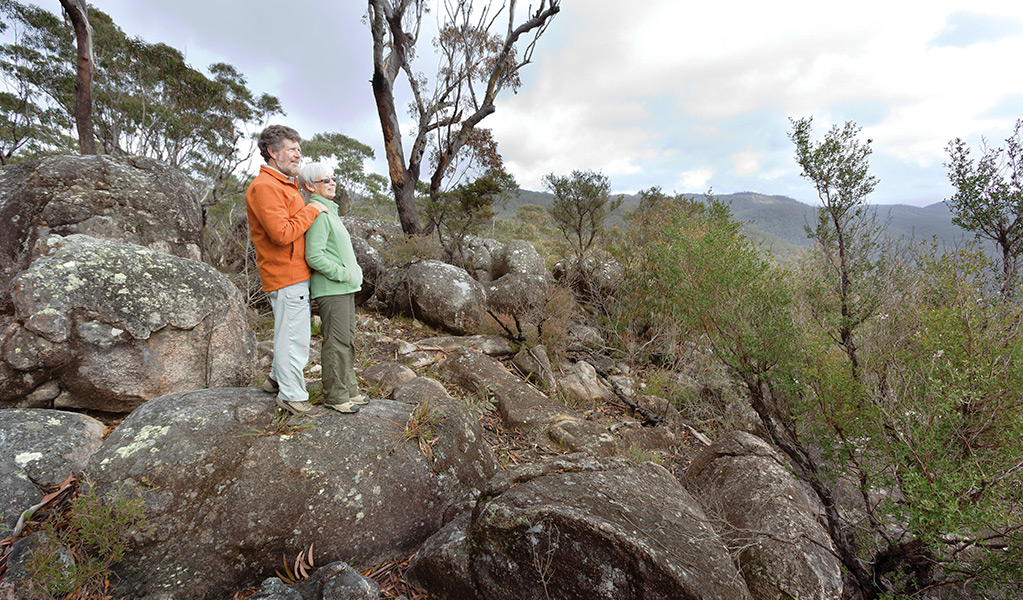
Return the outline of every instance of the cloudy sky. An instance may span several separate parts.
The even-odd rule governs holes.
[[[873,141],[872,172],[881,179],[872,202],[927,205],[951,195],[943,165],[946,143],[958,136],[977,148],[982,136],[1000,146],[1023,113],[1023,81],[1018,62],[1023,53],[1023,3],[1018,0],[863,0],[856,2],[722,0],[699,3],[674,0],[563,0],[563,8],[536,49],[533,63],[522,72],[523,85],[518,94],[499,97],[496,112],[482,123],[493,129],[508,167],[523,189],[541,189],[544,174],[594,169],[608,176],[616,192],[632,192],[654,186],[683,193],[752,191],[786,195],[811,204],[817,199],[812,187],[800,177],[788,138],[789,118],[813,116],[817,135],[832,125],[854,120]],[[358,0],[95,0],[127,34],[179,47],[193,67],[203,68],[216,61],[228,61],[246,75],[253,90],[279,96],[288,115],[281,120],[308,136],[320,131],[339,131],[376,148],[378,159],[366,167],[384,173],[381,138],[370,86],[371,38],[363,17],[367,4]],[[32,0],[57,12],[57,0]]]

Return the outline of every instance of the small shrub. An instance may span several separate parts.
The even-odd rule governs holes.
[[[437,240],[430,236],[395,236],[387,239],[387,246],[381,252],[381,256],[387,265],[394,267],[402,266],[420,260],[440,260],[443,254],[443,250]]]
[[[30,598],[36,599],[101,597],[106,588],[111,565],[121,560],[127,548],[128,532],[133,528],[145,526],[144,503],[140,497],[121,491],[113,498],[102,496],[91,488],[73,499],[65,514],[45,522],[41,527],[48,535],[48,541],[35,551],[25,565],[29,578]],[[65,553],[73,557],[73,564],[60,559]]]

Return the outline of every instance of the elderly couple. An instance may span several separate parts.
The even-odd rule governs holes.
[[[262,386],[265,391],[276,394],[276,405],[294,414],[307,413],[311,408],[303,371],[308,361],[310,340],[310,298],[316,299],[321,313],[323,342],[321,350],[323,405],[343,413],[355,413],[367,400],[359,391],[354,369],[355,295],[361,288],[363,273],[356,260],[350,237],[339,216],[337,205],[330,200],[335,196],[337,180],[328,164],[314,163],[301,168],[300,135],[290,127],[272,124],[259,135],[258,146],[265,163],[247,190],[246,202],[250,233],[254,246],[263,290],[268,293],[274,317],[274,353],[270,376]],[[300,189],[310,197],[307,205]]]

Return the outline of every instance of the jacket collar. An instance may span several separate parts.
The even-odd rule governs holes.
[[[319,202],[328,208],[328,209],[332,214],[337,215],[339,210],[338,205],[332,200],[326,198],[318,194],[312,193],[307,202],[308,203],[315,201]]]
[[[284,183],[285,183],[297,188],[297,184],[291,179],[275,168],[265,164],[260,166],[260,172],[265,173]]]

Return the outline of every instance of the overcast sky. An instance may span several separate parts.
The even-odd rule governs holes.
[[[497,112],[482,122],[493,130],[509,170],[524,189],[540,190],[544,174],[594,169],[608,176],[616,192],[632,192],[654,186],[683,193],[752,191],[786,195],[811,204],[817,200],[811,185],[800,178],[788,137],[789,119],[813,115],[818,136],[833,124],[854,120],[873,141],[872,172],[881,179],[871,202],[927,205],[951,195],[943,165],[947,142],[958,136],[977,148],[983,135],[994,145],[1003,145],[1017,119],[1023,118],[1023,3],[1019,0],[863,0],[856,2],[720,0],[700,3],[675,0],[566,0],[522,75],[523,85],[518,94],[498,97]],[[383,173],[382,142],[370,87],[371,37],[363,18],[367,4],[358,0],[95,0],[127,34],[179,47],[193,67],[204,69],[216,60],[231,63],[247,77],[252,90],[279,96],[288,115],[280,120],[308,136],[320,131],[339,131],[375,148],[378,159],[366,167]],[[31,0],[58,13],[58,0]]]

